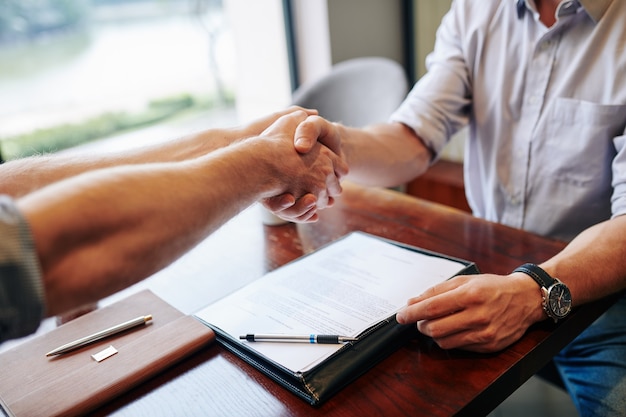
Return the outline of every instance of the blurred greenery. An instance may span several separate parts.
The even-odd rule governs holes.
[[[185,4],[196,5],[200,14],[207,5],[221,4],[220,0],[0,0],[0,76],[4,79],[22,78],[39,74],[42,68],[53,70],[57,67],[62,68],[65,63],[85,53],[92,41],[91,25],[94,20],[96,7],[102,6],[110,12],[110,6],[126,6],[130,3],[149,5],[154,4]],[[223,89],[218,75],[214,75],[218,90],[213,97],[197,97],[186,93],[153,101],[141,111],[125,112],[110,112],[73,124],[63,124],[9,137],[0,137],[0,161],[57,151],[133,129],[144,127],[186,113],[234,104],[234,94]]]
[[[24,79],[30,76],[36,76],[44,70],[53,70],[76,58],[87,50],[91,41],[88,31],[67,32],[62,36],[55,37],[43,42],[26,42],[7,45],[0,45],[0,79]]]
[[[8,160],[40,154],[54,152],[115,134],[157,123],[183,113],[211,108],[216,106],[216,99],[208,98],[203,99],[195,98],[188,94],[184,94],[152,101],[145,110],[137,113],[117,112],[106,113],[77,124],[65,124],[11,137],[4,138],[0,141],[3,160]],[[221,105],[233,105],[235,96],[229,95],[227,103],[217,103]]]

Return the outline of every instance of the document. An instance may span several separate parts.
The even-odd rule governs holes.
[[[327,334],[360,338],[371,328],[395,315],[406,303],[409,298],[420,294],[428,288],[467,269],[469,263],[422,251],[411,250],[375,236],[356,232],[280,268],[196,313],[197,317],[218,331],[218,340],[223,333],[230,336],[230,343],[240,343],[271,362],[276,363],[296,374],[307,372],[348,346],[344,344],[317,344],[282,342],[252,342],[238,339],[242,334],[261,333],[292,335]]]

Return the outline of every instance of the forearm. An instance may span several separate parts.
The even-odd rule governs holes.
[[[31,226],[43,274],[49,315],[54,315],[83,304],[95,301],[149,276],[175,260],[234,215],[261,196],[264,184],[247,179],[239,161],[233,164],[237,152],[220,157],[221,151],[202,159],[177,163],[166,163],[119,167],[96,171],[54,184],[19,200],[18,204]]]
[[[145,163],[182,161],[198,157],[250,137],[258,136],[282,115],[291,113],[300,108],[293,107],[271,114],[242,126],[224,129],[210,129],[176,139],[147,146],[129,149],[121,152],[92,154],[88,153],[61,153],[21,159],[8,162],[0,165],[0,194],[6,194],[16,198],[55,182],[92,170],[115,166]]]
[[[401,185],[422,174],[429,167],[431,156],[430,152],[412,130],[401,124],[380,124],[361,129],[339,126],[343,149],[350,169],[349,179],[366,185],[387,186],[394,186]]]
[[[578,305],[598,299],[626,288],[626,216],[620,216],[591,227],[580,234],[559,254],[540,265],[551,275],[560,279],[567,284],[572,293],[573,304]]]
[[[227,145],[233,142],[242,135],[243,130],[233,129],[213,129],[162,143],[126,150],[122,152],[82,153],[60,153],[31,157],[10,161],[0,165],[0,194],[6,194],[15,197],[19,197],[52,183],[92,170],[122,165],[145,163],[182,161],[200,156]]]

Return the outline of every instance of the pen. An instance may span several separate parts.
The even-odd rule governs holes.
[[[294,335],[272,334],[249,334],[245,335],[241,335],[240,340],[246,340],[249,342],[294,342],[318,344],[337,344],[356,341],[358,340],[357,338],[334,335],[318,335],[314,334],[306,335]]]
[[[148,315],[144,316],[141,316],[90,335],[74,341],[61,346],[47,353],[46,356],[52,356],[62,354],[79,348],[96,341],[124,331],[131,328],[150,322],[152,319],[152,315]]]

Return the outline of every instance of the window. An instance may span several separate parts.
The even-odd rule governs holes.
[[[127,130],[191,114],[218,108],[234,109],[236,83],[235,54],[230,26],[221,0],[3,0],[0,6],[0,145],[5,159],[58,150]]]

